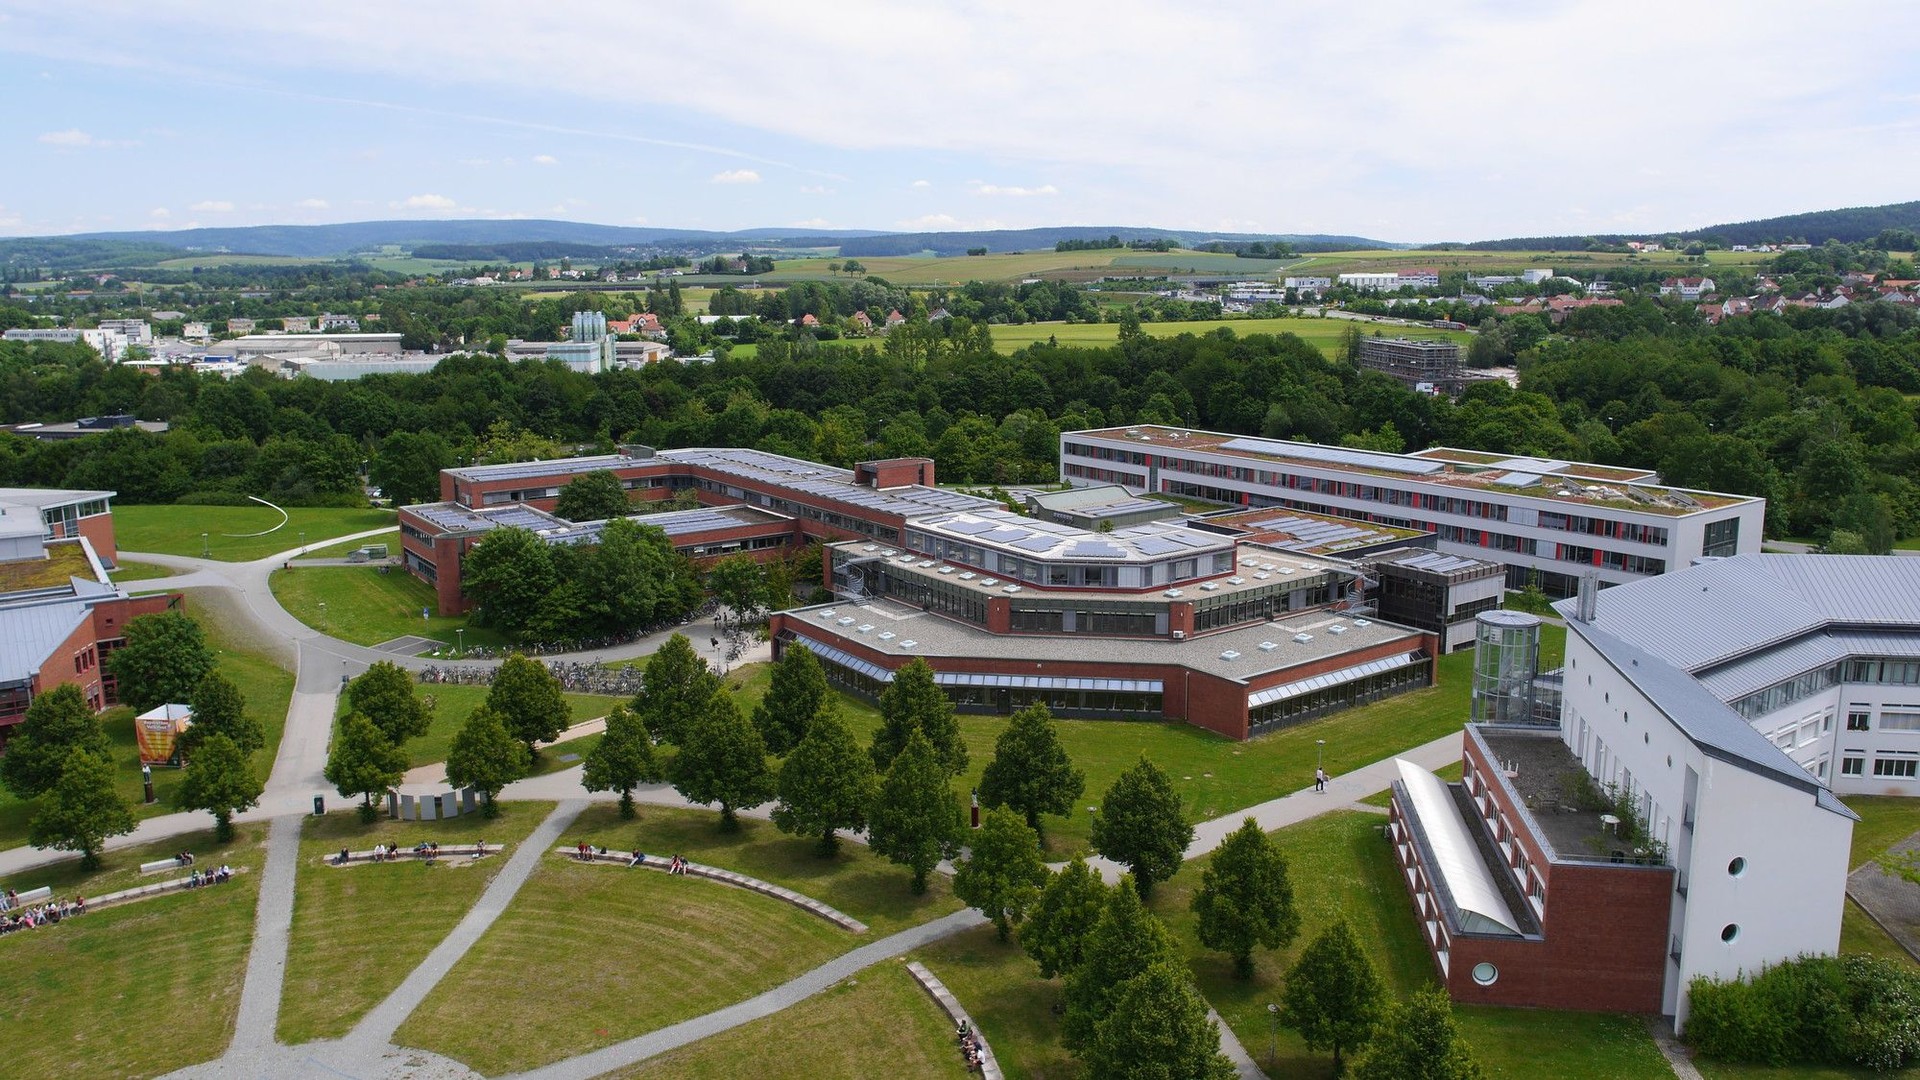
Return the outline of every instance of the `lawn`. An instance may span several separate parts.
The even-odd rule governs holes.
[[[508,802],[495,820],[471,814],[436,822],[379,821],[364,827],[350,810],[307,821],[302,838],[295,903],[277,1037],[290,1045],[344,1034],[367,1011],[389,994],[465,915],[521,842],[553,809],[552,803]],[[381,842],[408,848],[429,839],[449,847],[481,841],[511,844],[506,856],[473,861],[454,857],[433,866],[411,861],[335,868],[321,864],[324,857],[344,847],[363,850]]]
[[[1208,820],[1309,786],[1322,739],[1327,770],[1337,775],[1459,730],[1470,712],[1471,650],[1441,657],[1439,684],[1241,742],[1230,740],[1179,721],[1056,720],[1060,741],[1088,781],[1081,806],[1094,806],[1120,772],[1134,764],[1143,752],[1174,779],[1192,821]],[[963,795],[978,783],[1007,718],[962,714],[958,719],[970,756],[969,771],[955,786]],[[1086,849],[1091,820],[1083,810],[1068,817],[1046,816],[1049,858],[1064,858]],[[728,674],[742,709],[747,712],[765,694],[772,670],[769,665],[751,665]],[[880,724],[876,708],[842,694],[845,719],[864,742]],[[1558,666],[1564,645],[1564,628],[1543,627],[1541,667]]]
[[[491,688],[484,686],[460,684],[432,684],[418,686],[416,692],[433,697],[436,704],[431,725],[427,733],[408,742],[409,768],[446,760],[452,740],[471,713],[484,702]],[[569,693],[564,695],[572,709],[569,725],[602,717],[618,706],[629,702],[630,698]],[[571,741],[541,753],[542,764],[548,764],[564,753],[584,753],[593,744],[583,740]],[[346,698],[341,696],[339,710],[342,716],[346,710]]]
[[[653,1031],[764,992],[856,946],[863,939],[776,899],[693,878],[605,865],[585,865],[549,855],[504,913],[402,1025],[394,1041],[448,1055],[489,1076],[521,1071]]]
[[[110,573],[110,579],[117,584],[123,584],[129,582],[159,579],[171,576],[175,573],[173,569],[152,564],[134,561],[121,561]]]
[[[399,567],[339,566],[273,570],[269,585],[282,607],[305,624],[331,636],[362,645],[375,645],[406,635],[415,635],[453,644],[464,639],[465,646],[498,646],[506,640],[494,630],[469,626],[466,616],[441,616],[434,613],[438,601],[432,588]],[[455,633],[464,628],[464,637]]]
[[[781,1012],[700,1041],[632,1068],[608,1074],[602,1080],[727,1080],[750,1075],[759,1080],[817,1080],[822,1077],[862,1077],[967,1078],[948,1019],[900,962],[869,968],[860,975]]]
[[[247,703],[248,711],[261,720],[266,729],[267,743],[250,760],[256,775],[264,779],[270,772],[284,726],[293,686],[293,676],[270,657],[252,649],[233,629],[234,624],[227,616],[233,599],[215,589],[190,590],[186,612],[201,625],[220,671],[236,683]],[[158,768],[152,771],[157,802],[145,804],[131,708],[119,707],[105,711],[100,718],[110,739],[118,793],[131,803],[136,819],[175,812],[172,799],[183,778],[185,770]],[[0,848],[24,845],[35,805],[0,788]]]
[[[326,545],[315,544],[309,548],[305,557],[320,558],[346,558],[353,552],[367,545],[387,544],[390,556],[398,556],[400,540],[398,530],[394,529],[380,535]]]
[[[696,863],[716,866],[787,887],[827,904],[870,925],[870,937],[884,936],[944,916],[964,906],[952,896],[949,879],[937,874],[930,877],[927,893],[917,897],[910,892],[910,872],[871,853],[864,845],[843,838],[838,855],[824,859],[816,855],[815,840],[783,834],[765,819],[741,818],[739,832],[720,832],[717,811],[664,808],[641,804],[636,822],[620,821],[616,804],[597,804],[586,810],[564,838],[571,844],[581,840],[619,850],[639,850],[658,855],[679,854]]]
[[[207,556],[220,561],[248,561],[351,533],[392,526],[396,517],[391,510],[287,507],[288,520],[280,526],[281,512],[262,506],[115,505],[114,513],[117,547],[127,553],[153,552],[188,557]],[[274,530],[259,536],[242,536],[267,530]]]
[[[14,933],[0,940],[0,969],[6,973],[6,993],[0,996],[0,1044],[6,1047],[6,1074],[16,1080],[86,1076],[152,1076],[220,1056],[231,1039],[252,934],[265,825],[242,826],[234,845],[216,849],[208,832],[149,845],[114,862],[120,869],[82,876],[71,862],[11,879],[15,889],[51,883],[60,895],[97,895],[136,884],[138,862],[185,849],[201,853],[203,865],[222,861],[250,870],[229,884],[105,909],[58,925]]]
[[[1849,866],[1856,868],[1885,853],[1889,848],[1920,828],[1920,799],[1888,796],[1864,796],[1848,795],[1841,800],[1863,819],[1854,825]]]
[[[1165,338],[1188,334],[1203,336],[1224,327],[1239,335],[1292,333],[1333,358],[1350,327],[1359,326],[1369,335],[1378,329],[1383,335],[1454,341],[1463,344],[1471,339],[1467,333],[1355,322],[1348,320],[1305,318],[1243,318],[1185,322],[1144,322],[1141,329],[1150,336]],[[997,352],[1010,353],[1031,344],[1055,341],[1061,345],[1099,347],[1109,346],[1118,341],[1118,323],[1039,322],[1015,325],[997,325],[990,327]]]

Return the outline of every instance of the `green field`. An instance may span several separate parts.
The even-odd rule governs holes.
[[[1012,282],[1034,277],[1083,281],[1115,274],[1167,275],[1189,273],[1230,274],[1252,278],[1266,276],[1290,265],[1288,260],[1242,259],[1236,256],[1180,250],[1164,253],[1124,250],[995,253],[983,256],[935,257],[931,255],[859,258],[868,275],[885,279],[892,284],[917,287],[958,285],[969,281]],[[771,283],[848,278],[846,274],[834,275],[827,264],[844,260],[824,257],[777,260],[774,272],[752,280]]]
[[[392,526],[395,518],[391,510],[287,507],[288,520],[280,526],[281,513],[263,506],[232,507],[220,506],[118,505],[113,508],[117,547],[124,553],[152,552],[187,557],[207,556],[220,561],[249,561],[296,548],[304,542],[310,544],[347,534]],[[274,530],[259,536],[244,536],[266,530]]]
[[[458,684],[421,685],[416,692],[433,698],[436,703],[431,726],[427,733],[409,741],[406,746],[410,768],[446,760],[453,737],[472,712],[483,703],[491,688],[485,686]],[[568,693],[564,695],[572,710],[569,725],[605,716],[614,708],[628,702],[627,698],[585,694]],[[582,741],[565,743],[563,749],[541,752],[540,772],[550,771],[559,754],[585,753],[593,743]],[[346,699],[342,697],[340,711],[344,715]]]
[[[110,579],[117,584],[158,579],[171,576],[176,572],[169,568],[147,563],[122,560],[110,574]]]
[[[273,570],[269,584],[276,599],[289,614],[322,633],[361,645],[375,645],[404,635],[415,635],[453,644],[462,640],[467,647],[502,645],[506,640],[494,630],[470,626],[466,616],[442,616],[434,613],[438,599],[430,587],[399,567],[361,566],[328,566]],[[465,629],[464,640],[456,632]]]
[[[1773,256],[1765,253],[1749,252],[1709,251],[1705,265],[1694,261],[1675,250],[1639,255],[1628,253],[1406,249],[1312,253],[1288,267],[1288,273],[1326,276],[1346,272],[1390,271],[1405,267],[1432,267],[1442,272],[1465,271],[1477,274],[1516,272],[1529,268],[1552,268],[1563,273],[1586,269],[1627,266],[1645,268],[1710,270],[1715,266],[1752,268]]]
[[[501,816],[491,820],[472,814],[434,822],[381,821],[363,826],[354,812],[340,811],[306,823],[302,836],[294,909],[277,1037],[289,1045],[343,1034],[369,1009],[385,997],[459,922],[523,840],[554,808],[550,802],[501,803]],[[407,848],[430,839],[449,849],[478,841],[511,845],[505,856],[474,861],[449,856],[433,867],[413,860],[337,868],[322,864],[325,857],[343,847],[364,851],[381,842]]]
[[[400,540],[398,528],[379,535],[348,541],[324,545],[313,543],[309,545],[303,558],[344,558],[365,546],[385,544],[388,548],[390,556],[398,556]]]
[[[607,865],[585,865],[549,854],[501,916],[398,1030],[395,1042],[449,1055],[487,1076],[515,1072],[585,1052],[684,1021],[772,988],[865,941],[861,937],[779,900],[701,879]]]
[[[1349,328],[1358,325],[1364,333],[1427,339],[1450,340],[1465,346],[1473,336],[1463,331],[1436,330],[1423,326],[1385,324],[1334,319],[1280,318],[1276,319],[1229,319],[1186,322],[1144,322],[1141,329],[1150,336],[1163,338],[1189,334],[1203,336],[1225,326],[1238,335],[1292,333],[1318,348],[1330,358],[1334,357]],[[1007,355],[1027,345],[1051,341],[1068,346],[1106,347],[1118,342],[1118,323],[1083,323],[1041,322],[1016,325],[994,325],[991,329],[996,351]]]
[[[0,970],[5,972],[6,992],[0,995],[0,1045],[5,1045],[6,1075],[14,1080],[54,1080],[67,1077],[153,1076],[220,1056],[230,1042],[251,939],[266,825],[241,825],[232,845],[214,846],[210,831],[136,848],[114,857],[115,870],[82,876],[71,861],[9,879],[8,885],[21,890],[49,883],[59,895],[97,895],[138,884],[137,863],[191,849],[204,865],[224,863],[247,870],[230,883],[100,910],[57,924],[0,937]]]

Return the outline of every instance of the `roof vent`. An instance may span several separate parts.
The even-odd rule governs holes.
[[[1244,584],[1246,579],[1240,576],[1234,576],[1227,579],[1226,578],[1227,584],[1236,586]]]
[[[1297,643],[1307,643],[1313,640],[1313,635],[1303,632],[1294,635],[1292,640]]]
[[[1184,595],[1180,589],[1168,589],[1162,595],[1168,598],[1178,598]]]
[[[1291,575],[1294,571],[1294,569],[1290,567],[1280,567],[1279,572],[1284,575]]]
[[[1262,641],[1257,647],[1264,652],[1270,652],[1278,648],[1277,643],[1270,641]]]
[[[881,550],[881,556],[890,558],[894,557],[897,553],[896,549],[889,548]]]
[[[1230,661],[1239,659],[1241,655],[1238,651],[1229,649],[1220,653],[1220,659]]]
[[[822,618],[827,619],[831,619],[836,616],[837,613],[835,609],[830,608],[824,610],[819,613]]]
[[[1209,581],[1201,584],[1200,588],[1207,591],[1215,591],[1220,587],[1218,582],[1214,581]]]
[[[979,582],[983,588],[993,588],[999,585],[998,579],[992,578],[984,578]]]
[[[921,561],[917,564],[921,568],[929,568],[934,565],[934,561],[929,559]]]
[[[863,546],[862,550],[868,552],[873,552],[878,550],[877,545],[870,544]]]
[[[1360,618],[1353,619],[1353,624],[1357,627],[1364,627],[1372,625],[1371,620]]]
[[[894,632],[886,631],[878,635],[879,639],[883,641],[891,641],[895,639],[896,635]]]
[[[1021,591],[1021,586],[1016,584],[1017,585],[1010,585],[1004,588],[1003,592],[1007,594],[1013,594]]]
[[[1256,580],[1265,580],[1269,579],[1271,575],[1265,572],[1257,572],[1253,575]]]
[[[966,572],[959,575],[961,580],[973,580],[976,576],[976,574],[972,572]]]
[[[1343,634],[1347,631],[1347,627],[1343,625],[1334,625],[1329,627],[1327,633],[1337,635]]]
[[[844,626],[850,626],[854,624],[855,620],[851,617],[843,617],[837,620],[837,625]]]
[[[864,634],[869,633],[875,629],[874,624],[862,624],[857,627],[857,632]]]
[[[899,642],[899,647],[903,649],[910,649],[918,645],[917,641],[913,639],[905,639]]]
[[[954,573],[954,568],[950,566],[942,566],[937,572],[944,575]]]

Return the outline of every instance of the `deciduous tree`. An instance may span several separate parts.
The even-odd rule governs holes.
[[[721,603],[743,621],[752,623],[766,606],[766,576],[762,568],[751,555],[741,552],[722,559],[708,572],[707,587]]]
[[[619,792],[621,818],[630,820],[635,817],[633,790],[640,783],[657,783],[665,776],[654,751],[651,737],[638,715],[625,705],[609,712],[601,741],[586,755],[581,783],[587,791],[615,791]]]
[[[1108,890],[1107,903],[1084,941],[1082,962],[1066,978],[1064,998],[1066,1009],[1062,1027],[1063,1038],[1069,1048],[1079,1051],[1090,1045],[1097,1025],[1111,1014],[1122,985],[1157,963],[1178,961],[1174,940],[1162,922],[1144,907],[1136,889],[1123,879],[1119,887]]]
[[[754,709],[753,718],[771,754],[784,756],[803,740],[810,724],[828,698],[829,690],[823,671],[811,650],[801,644],[791,644],[774,667],[767,693]]]
[[[863,829],[877,791],[877,780],[870,757],[864,752],[845,723],[835,702],[826,698],[807,728],[806,733],[781,766],[777,784],[778,803],[771,814],[775,825],[784,832],[818,837],[821,856],[832,856],[838,849],[837,831]]]
[[[1309,1049],[1332,1050],[1336,1075],[1342,1071],[1342,1053],[1365,1045],[1376,1029],[1385,1000],[1384,985],[1345,919],[1341,917],[1304,949],[1288,973],[1282,999],[1281,1023],[1298,1031]]]
[[[408,740],[426,733],[432,722],[432,710],[416,691],[414,680],[406,671],[391,661],[378,661],[348,684],[347,693],[350,708],[368,717],[395,746],[402,746]]]
[[[1106,1080],[1231,1080],[1239,1074],[1219,1049],[1219,1032],[1210,1018],[1207,1004],[1193,987],[1190,972],[1174,961],[1159,961],[1118,987],[1110,1013],[1095,1024],[1092,1034],[1079,1056],[1089,1075]]]
[[[1075,768],[1059,742],[1050,712],[1041,704],[1017,711],[996,742],[994,759],[986,766],[979,787],[980,800],[987,806],[1009,806],[1023,815],[1028,827],[1043,835],[1041,814],[1067,815],[1071,813],[1086,788],[1084,774]]]
[[[869,816],[868,840],[873,851],[912,871],[912,893],[924,894],[928,876],[941,860],[956,856],[965,830],[960,807],[951,787],[951,777],[934,747],[919,730],[910,731],[902,750],[894,757]]]
[[[1484,1072],[1458,1028],[1445,992],[1434,989],[1417,990],[1408,1001],[1390,1007],[1367,1051],[1354,1070],[1356,1080],[1483,1080]]]
[[[610,470],[591,470],[576,476],[563,486],[555,505],[554,514],[571,522],[601,521],[633,513],[631,502],[618,475]]]
[[[642,692],[634,699],[633,706],[651,734],[670,743],[681,744],[683,730],[704,707],[720,684],[720,680],[708,668],[705,660],[697,655],[686,636],[676,632],[649,658],[643,673]]]
[[[383,439],[369,462],[368,478],[395,507],[435,501],[440,497],[439,472],[456,464],[452,449],[441,435],[433,432],[394,431]]]
[[[774,777],[767,764],[764,745],[755,727],[741,714],[730,693],[718,686],[693,722],[684,730],[680,749],[668,768],[669,779],[677,791],[694,803],[719,803],[722,831],[738,830],[737,809],[760,805],[775,795]]]
[[[35,798],[57,786],[73,750],[83,750],[105,758],[110,756],[112,746],[100,722],[76,684],[61,684],[34,698],[0,758],[0,778],[18,799]]]
[[[70,749],[58,780],[46,793],[29,825],[28,841],[32,846],[80,852],[82,869],[98,868],[101,848],[108,837],[130,833],[135,825],[130,807],[115,789],[113,766],[107,756],[85,749]]]
[[[208,811],[214,815],[216,823],[215,839],[222,843],[230,842],[234,835],[232,816],[256,805],[263,791],[263,783],[253,772],[245,752],[226,734],[217,732],[201,738],[189,759],[182,784],[177,793],[177,802],[183,809]]]
[[[462,564],[461,586],[475,603],[475,620],[516,636],[533,622],[559,584],[551,551],[544,539],[524,528],[495,528],[468,552]]]
[[[993,807],[986,813],[981,828],[972,834],[969,856],[956,866],[953,892],[992,920],[1002,942],[1009,940],[1013,924],[1020,922],[1035,902],[1048,875],[1040,854],[1038,835],[1022,821],[1019,814],[1005,807]]]
[[[535,744],[554,740],[567,725],[571,714],[571,706],[565,699],[560,682],[544,664],[517,653],[508,656],[496,673],[485,703],[487,708],[497,714],[509,733],[525,745],[530,756],[536,756]]]
[[[217,734],[226,736],[246,758],[265,746],[266,738],[265,726],[247,713],[245,698],[235,683],[217,670],[208,673],[199,683],[191,697],[192,723],[181,739],[183,751],[189,759],[198,752],[203,742]]]
[[[874,736],[871,751],[877,769],[886,769],[903,749],[912,734],[917,731],[927,739],[942,767],[952,776],[966,771],[968,754],[960,735],[951,701],[934,680],[933,669],[922,659],[916,658],[901,667],[879,699],[883,724]]]
[[[1070,974],[1082,962],[1086,939],[1107,904],[1109,889],[1081,856],[1077,856],[1061,870],[1051,873],[1020,930],[1019,940],[1024,950],[1037,964],[1043,979]]]
[[[1108,790],[1095,817],[1091,833],[1091,844],[1097,853],[1129,867],[1143,899],[1150,894],[1153,883],[1170,877],[1179,867],[1195,830],[1184,818],[1182,803],[1168,776],[1143,754],[1135,765],[1122,773]]]
[[[1237,977],[1250,979],[1254,970],[1252,955],[1254,948],[1281,949],[1290,944],[1299,931],[1299,917],[1295,907],[1286,858],[1251,817],[1219,846],[1203,873],[1201,886],[1190,903],[1198,921],[1198,936],[1204,945],[1231,955]]]
[[[119,701],[143,712],[165,703],[187,703],[201,680],[214,668],[214,659],[198,623],[179,611],[166,611],[135,617],[124,626],[125,643],[108,657],[104,666],[117,680]]]
[[[447,782],[456,787],[473,787],[483,796],[483,814],[488,817],[497,817],[496,795],[508,784],[527,775],[531,762],[531,752],[525,744],[510,733],[502,716],[491,707],[484,705],[470,715],[455,736],[450,747],[446,764]]]
[[[365,715],[351,712],[340,721],[323,775],[346,798],[361,796],[363,800],[359,810],[362,822],[371,823],[377,815],[372,798],[398,785],[406,772],[407,759],[403,751],[392,744]]]

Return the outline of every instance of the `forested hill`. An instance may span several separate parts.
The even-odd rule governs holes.
[[[1920,200],[1886,205],[1817,211],[1668,233],[1657,230],[1636,233],[1521,237],[1475,242],[1464,245],[1468,250],[1578,251],[1594,243],[1613,245],[1644,237],[1676,237],[1684,241],[1711,240],[1725,245],[1796,241],[1819,245],[1832,241],[1855,244],[1867,242],[1890,230],[1920,231]]]

